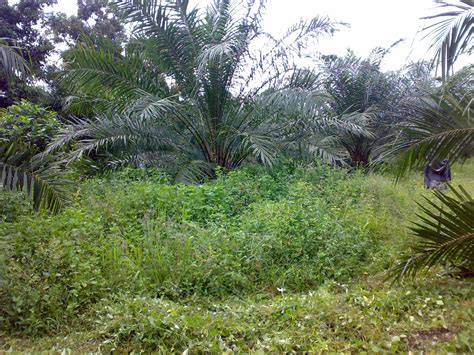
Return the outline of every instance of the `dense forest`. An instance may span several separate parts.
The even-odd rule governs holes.
[[[473,352],[474,168],[473,65],[458,65],[473,52],[474,5],[471,0],[436,1],[436,11],[427,14],[419,34],[430,47],[425,59],[388,72],[381,64],[398,42],[387,48],[377,47],[365,58],[350,50],[343,56],[317,52],[318,39],[351,30],[348,25],[320,15],[294,23],[280,38],[264,31],[263,17],[272,0],[215,0],[204,6],[192,7],[188,0],[77,0],[77,15],[48,11],[56,0],[0,0],[0,351],[103,352],[235,352],[382,351]]]

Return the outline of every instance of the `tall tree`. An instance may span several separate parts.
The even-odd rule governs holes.
[[[113,7],[110,5],[108,0],[97,0],[93,1],[85,0],[77,0],[77,15],[68,16],[63,13],[54,13],[48,14],[46,24],[45,24],[52,35],[55,43],[66,45],[68,49],[73,48],[81,36],[94,37],[105,37],[115,42],[120,45],[125,41],[126,37],[124,26]]]
[[[5,73],[0,73],[0,90],[2,94],[0,98],[0,107],[5,107],[24,97],[33,101],[46,101],[45,103],[59,109],[59,102],[55,102],[54,97],[63,94],[57,91],[53,79],[59,69],[57,61],[47,60],[55,53],[58,57],[63,51],[74,47],[81,35],[86,35],[90,37],[107,37],[120,45],[126,38],[124,28],[112,8],[108,5],[106,0],[89,1],[83,0],[77,0],[78,14],[69,17],[62,13],[54,13],[47,10],[49,5],[55,4],[58,0],[21,0],[10,5],[7,0],[0,3],[0,37],[6,43],[21,48],[22,57],[31,63],[32,70],[29,76],[13,82],[9,80]],[[40,80],[50,86],[49,94],[34,84]]]
[[[102,38],[106,38],[114,43],[119,50],[127,38],[124,26],[113,7],[109,5],[107,0],[77,0],[77,15],[68,16],[63,13],[48,13],[44,25],[45,30],[47,31],[50,39],[58,48],[55,53],[57,57],[64,56],[66,52],[73,49],[80,42],[81,38],[87,38],[98,42]],[[49,62],[45,69],[46,73],[46,81],[50,89],[50,106],[60,113],[63,109],[63,97],[70,95],[67,91],[57,85],[56,79],[58,71],[62,70],[61,62]]]

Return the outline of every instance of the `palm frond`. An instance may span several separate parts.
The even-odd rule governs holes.
[[[387,153],[388,156],[398,156],[398,177],[405,175],[410,169],[423,167],[427,163],[437,160],[449,159],[451,163],[472,154],[474,145],[474,118],[472,108],[473,103],[471,97],[464,94],[451,91],[450,93],[438,94],[432,94],[421,101],[408,104],[406,110],[407,119],[401,125],[401,134]]]
[[[103,114],[95,117],[94,120],[84,119],[76,119],[60,130],[60,132],[47,148],[46,155],[77,140],[73,150],[67,154],[69,161],[79,160],[83,155],[101,150],[108,151],[117,151],[124,152],[131,149],[154,149],[158,151],[161,149],[171,149],[179,144],[176,137],[165,124],[159,122],[156,117],[145,119],[134,116],[122,115],[117,114],[109,115]]]
[[[273,140],[270,136],[255,134],[251,132],[246,132],[241,134],[242,136],[243,146],[245,150],[249,150],[255,158],[256,158],[265,165],[271,167],[277,151],[277,148],[273,142]]]
[[[307,146],[308,154],[311,156],[315,156],[322,160],[327,162],[332,165],[342,167],[348,167],[347,158],[348,158],[346,153],[341,147],[340,138],[337,136],[315,135],[310,138],[309,142],[305,142]]]
[[[19,190],[25,192],[32,200],[34,209],[38,210],[43,208],[55,213],[59,212],[64,206],[67,201],[69,189],[72,183],[65,178],[60,166],[60,162],[45,158],[39,154],[34,155],[28,147],[17,142],[9,142],[0,144],[0,186],[9,190]]]
[[[80,94],[87,93],[87,98],[81,102],[89,107],[92,100],[97,111],[113,110],[119,113],[130,107],[130,101],[141,100],[143,96],[156,96],[165,97],[170,94],[163,74],[155,71],[152,76],[147,74],[148,69],[142,58],[135,52],[122,56],[112,44],[105,41],[104,45],[99,48],[86,41],[68,54],[66,68],[59,77],[60,84],[71,91]],[[77,104],[77,100],[72,100],[68,105]]]
[[[460,186],[456,188],[450,186],[452,195],[446,192],[434,191],[434,201],[425,197],[426,205],[418,204],[424,214],[417,215],[422,222],[415,222],[411,230],[418,239],[418,243],[413,248],[413,254],[403,260],[391,272],[396,281],[409,277],[414,277],[420,272],[426,272],[434,266],[449,263],[469,272],[474,272],[474,201],[467,191]]]
[[[30,72],[30,68],[28,63],[23,57],[20,51],[21,49],[17,47],[8,45],[5,38],[0,38],[0,66],[4,71],[9,78],[15,77],[17,74],[24,75]]]
[[[437,21],[427,26],[421,30],[426,32],[425,38],[429,38],[433,44],[429,47],[435,51],[434,62],[441,66],[442,77],[445,79],[449,76],[455,62],[459,55],[467,51],[471,51],[470,42],[473,33],[474,17],[474,9],[472,5],[464,4],[452,4],[442,1],[439,7],[441,9],[447,10],[431,16],[424,17],[423,19]]]

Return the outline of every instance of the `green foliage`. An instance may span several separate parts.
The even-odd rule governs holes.
[[[111,171],[102,175],[97,181],[99,181],[102,183],[107,183],[111,185],[117,184],[121,186],[134,183],[141,181],[145,182],[149,182],[159,184],[166,184],[171,183],[171,177],[167,173],[162,170],[153,167],[147,168],[140,168],[126,167],[119,170]]]
[[[0,313],[1,329],[22,329],[29,333],[40,333],[58,330],[65,320],[75,316],[86,306],[99,300],[106,292],[106,286],[100,272],[100,261],[94,241],[100,235],[98,219],[79,210],[69,210],[55,220],[53,225],[38,223],[37,216],[25,216],[21,222],[13,225],[5,224],[1,227],[2,241],[5,246],[3,252],[6,260],[7,272],[2,273],[0,295],[2,306]]]
[[[20,217],[32,212],[31,211],[31,203],[25,198],[24,194],[20,193],[17,191],[10,191],[2,190],[0,193],[0,219],[1,223],[8,222],[12,222],[16,221]]]
[[[0,343],[1,349],[48,349],[55,345],[79,351],[141,350],[148,351],[244,351],[255,350],[278,351],[304,350],[387,351],[425,350],[468,351],[473,335],[469,328],[473,315],[465,301],[472,298],[472,286],[431,275],[424,285],[405,283],[403,287],[390,288],[381,273],[393,266],[407,247],[405,223],[410,220],[414,206],[412,199],[423,191],[419,178],[393,185],[390,178],[356,172],[351,174],[325,166],[303,169],[291,163],[278,165],[269,173],[261,167],[252,166],[227,173],[220,171],[216,180],[200,185],[170,184],[167,176],[155,169],[128,169],[82,182],[73,204],[58,215],[32,214],[18,206],[18,215],[3,222],[0,228],[0,323],[5,332]],[[468,186],[472,182],[472,172],[466,164],[454,177]],[[24,344],[13,340],[21,334]],[[427,338],[432,331],[439,339]],[[370,280],[365,279],[368,274],[376,275]]]
[[[40,151],[44,149],[51,139],[59,130],[60,123],[55,112],[49,110],[25,100],[22,100],[16,104],[0,110],[0,141],[15,142],[19,141],[33,146]]]
[[[0,43],[0,90],[2,94],[0,98],[0,107],[8,107],[22,98],[34,101],[40,91],[42,98],[48,97],[43,90],[33,86],[35,79],[44,79],[47,71],[46,58],[55,49],[47,37],[47,33],[43,26],[46,15],[44,10],[48,6],[53,4],[55,0],[21,0],[13,2],[0,1]],[[11,80],[14,74],[16,80]]]
[[[282,169],[271,175],[253,170],[241,170],[222,175],[213,182],[197,186],[187,185],[169,185],[161,172],[132,169],[82,183],[74,205],[58,215],[16,216],[16,221],[4,224],[0,232],[6,246],[6,276],[1,301],[4,306],[1,320],[11,329],[20,329],[32,333],[51,331],[83,311],[109,292],[159,296],[177,300],[192,295],[222,297],[260,292],[275,292],[279,289],[300,291],[319,286],[330,280],[346,280],[371,261],[370,254],[380,246],[373,206],[357,207],[359,220],[346,219],[364,198],[363,175],[350,176],[323,166],[308,172],[298,170],[290,175]]]

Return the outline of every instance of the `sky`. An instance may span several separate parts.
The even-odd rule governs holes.
[[[309,19],[317,15],[327,16],[336,21],[350,23],[350,28],[343,28],[330,38],[321,39],[318,44],[318,50],[324,54],[333,54],[344,55],[348,47],[361,57],[367,57],[376,46],[388,47],[399,39],[405,40],[398,45],[385,57],[382,68],[386,70],[395,70],[413,61],[431,58],[429,51],[429,44],[419,32],[427,23],[419,18],[435,13],[437,4],[432,0],[267,0],[267,8],[264,16],[263,29],[275,36],[284,33],[287,28],[301,19]],[[59,0],[54,10],[64,12],[72,16],[77,11],[76,0]],[[206,6],[210,0],[190,0],[192,6]],[[466,64],[466,57],[459,62]]]

